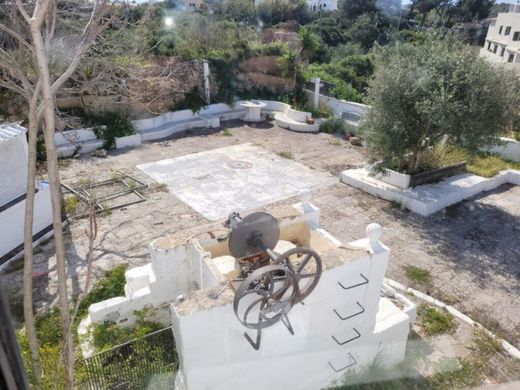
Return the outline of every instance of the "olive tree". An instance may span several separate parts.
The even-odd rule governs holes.
[[[425,152],[440,141],[459,145],[471,151],[477,150],[480,146],[496,142],[498,136],[516,116],[520,101],[520,91],[517,77],[489,64],[468,48],[450,38],[440,40],[430,37],[420,45],[407,43],[377,50],[375,74],[368,87],[368,102],[372,107],[361,128],[366,138],[373,157],[383,161],[383,167],[392,167],[410,174],[416,173],[421,168],[421,160]]]

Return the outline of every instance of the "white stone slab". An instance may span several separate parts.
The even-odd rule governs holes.
[[[520,171],[510,169],[502,171],[490,179],[467,173],[456,175],[433,184],[421,185],[414,188],[401,189],[370,176],[368,170],[362,168],[343,171],[340,180],[344,183],[360,189],[371,194],[387,200],[401,203],[406,208],[423,216],[427,216],[444,208],[485,191],[490,191],[503,184],[509,183],[518,185],[520,181]]]
[[[242,211],[254,209],[298,195],[305,191],[310,191],[332,185],[336,180],[332,175],[315,171],[299,163],[283,158],[260,147],[248,143],[201,152],[171,159],[138,165],[139,169],[160,183],[165,183],[171,192],[182,201],[210,220],[216,220],[226,217],[233,211]]]

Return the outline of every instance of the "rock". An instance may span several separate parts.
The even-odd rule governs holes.
[[[362,142],[361,138],[357,137],[350,137],[350,141],[351,145],[358,146],[362,146]]]
[[[108,154],[106,150],[104,149],[100,149],[95,151],[92,153],[92,156],[100,158],[107,158]]]

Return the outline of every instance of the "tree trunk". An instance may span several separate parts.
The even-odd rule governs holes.
[[[47,157],[47,167],[51,196],[53,223],[58,279],[58,291],[64,341],[63,349],[66,389],[72,389],[74,382],[74,359],[72,339],[69,325],[70,319],[67,285],[66,259],[61,214],[61,189],[58,162],[54,139],[55,125],[55,106],[51,86],[48,64],[48,59],[40,29],[36,23],[31,23],[31,30],[37,62],[42,84],[43,112],[45,122],[44,133]]]
[[[34,104],[30,101],[29,114],[28,139],[28,164],[27,187],[24,224],[24,262],[23,285],[23,300],[25,328],[31,355],[31,360],[33,383],[35,389],[40,389],[41,385],[41,364],[39,354],[39,348],[34,321],[32,289],[33,283],[33,226],[34,206],[36,175],[36,150],[38,122]]]

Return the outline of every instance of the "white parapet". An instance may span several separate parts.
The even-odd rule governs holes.
[[[372,176],[367,168],[344,170],[340,178],[341,182],[362,190],[370,194],[392,202],[397,202],[407,209],[423,216],[428,216],[447,207],[485,191],[489,191],[507,183],[520,185],[520,171],[511,169],[503,170],[493,177],[487,178],[468,173],[460,174],[444,179],[437,183],[421,185],[413,188],[402,188],[384,181]]]

